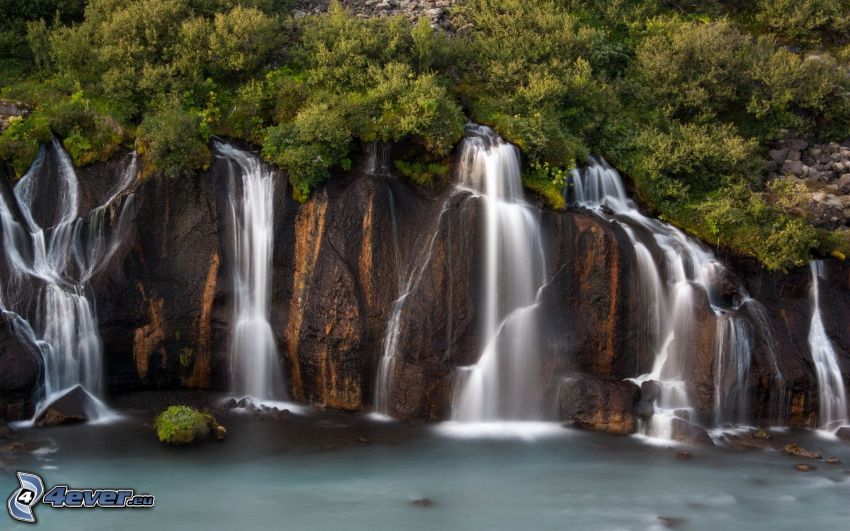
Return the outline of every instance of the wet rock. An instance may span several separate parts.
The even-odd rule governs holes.
[[[0,420],[0,438],[13,438],[15,435],[13,431],[5,422],[1,417]]]
[[[223,408],[228,409],[235,409],[239,407],[237,402],[235,398],[230,398],[223,404]]]
[[[801,472],[808,472],[816,470],[816,467],[810,464],[798,463],[799,464],[795,464],[795,469]]]
[[[33,336],[24,322],[17,316],[10,312],[0,312],[0,392],[9,391],[19,391],[33,389],[38,383],[42,370],[42,356]]]
[[[838,429],[835,434],[839,439],[850,442],[850,426],[846,426]]]
[[[664,528],[671,529],[678,529],[683,527],[687,524],[687,520],[682,518],[675,517],[659,516],[658,519],[661,524]]]
[[[36,418],[36,426],[41,427],[55,426],[86,422],[97,408],[90,394],[84,390],[81,386],[77,385],[49,403]]]
[[[684,460],[690,460],[694,458],[693,454],[687,451],[683,450],[677,453],[677,459]]]
[[[661,396],[662,392],[662,383],[652,380],[648,380],[641,383],[640,390],[641,390],[640,399],[642,401],[648,402],[651,404],[658,400]]]
[[[687,409],[675,409],[673,415],[678,418],[686,421],[690,421],[691,419],[691,411]]]
[[[789,455],[811,459],[820,459],[821,455],[820,453],[808,450],[800,446],[796,443],[790,443],[783,447],[783,452]]]
[[[431,499],[427,498],[419,498],[421,499],[417,499],[410,502],[412,505],[425,508],[430,507],[434,505],[434,503]]]
[[[827,464],[834,465],[842,464],[842,462],[840,458],[836,457],[829,457],[826,461]]]
[[[217,440],[221,441],[225,439],[227,432],[225,427],[215,422],[213,426],[213,433]]]
[[[704,446],[714,446],[714,442],[704,429],[681,419],[675,418],[672,421],[672,437],[674,440],[688,444]]]
[[[25,440],[19,440],[8,444],[0,448],[0,453],[16,454],[25,453],[29,453],[40,448],[45,447],[43,443],[37,441]]]
[[[648,419],[654,415],[654,406],[652,403],[641,400],[635,407],[635,414],[639,417],[644,419]]]
[[[591,376],[566,377],[560,385],[559,398],[562,418],[571,421],[579,427],[612,434],[630,434],[635,432],[637,427],[637,418],[635,414],[635,407],[641,393],[637,385],[629,381],[607,380]]]
[[[760,428],[751,434],[753,438],[759,440],[763,440],[767,441],[773,438],[767,430],[763,428]]]

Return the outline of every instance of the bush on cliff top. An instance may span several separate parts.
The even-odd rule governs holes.
[[[303,202],[318,184],[350,166],[350,150],[375,139],[415,146],[393,165],[410,178],[423,182],[441,178],[467,117],[490,126],[522,149],[526,187],[545,197],[550,206],[562,208],[563,174],[591,153],[600,153],[634,179],[636,191],[647,207],[698,236],[760,258],[768,267],[780,269],[802,263],[811,246],[836,239],[776,210],[766,192],[761,160],[772,142],[786,133],[842,140],[850,136],[850,80],[845,39],[849,0],[813,1],[763,0],[756,4],[716,0],[687,2],[688,10],[661,0],[625,0],[607,4],[585,1],[464,0],[450,14],[455,35],[431,28],[425,19],[414,25],[402,17],[352,18],[335,1],[326,15],[287,18],[289,2],[266,0],[143,0],[131,3],[103,0],[76,2],[40,0],[0,23],[0,43],[9,42],[10,58],[0,60],[0,96],[18,98],[33,104],[33,116],[14,122],[0,137],[0,156],[21,174],[52,132],[60,137],[78,165],[101,159],[122,142],[118,131],[133,133],[148,173],[157,170],[174,177],[185,176],[209,164],[209,135],[228,135],[261,144],[265,158],[287,170],[295,197]],[[788,43],[822,51],[799,53]],[[733,188],[736,200],[720,201]]]

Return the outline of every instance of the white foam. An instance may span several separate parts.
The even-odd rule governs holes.
[[[555,422],[510,421],[504,422],[469,422],[447,421],[434,426],[434,430],[438,435],[461,439],[516,439],[530,442],[545,438],[564,436],[570,433],[570,430]]]

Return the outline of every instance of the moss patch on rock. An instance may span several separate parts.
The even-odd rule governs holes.
[[[176,445],[184,445],[200,441],[208,437],[212,433],[219,439],[223,438],[225,431],[210,413],[200,411],[184,405],[175,405],[168,408],[157,416],[155,422],[155,427],[158,438],[161,442]]]

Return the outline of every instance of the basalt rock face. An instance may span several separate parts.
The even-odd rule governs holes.
[[[0,418],[15,420],[29,417],[34,411],[34,397],[40,385],[43,372],[43,361],[40,349],[27,329],[27,325],[17,316],[8,312],[0,312]]]
[[[291,199],[284,174],[276,174],[271,323],[291,399],[335,409],[360,411],[372,408],[376,378],[392,315],[396,310],[398,339],[388,390],[390,413],[396,417],[435,420],[449,418],[457,367],[475,363],[483,348],[476,309],[482,307],[484,209],[480,197],[447,185],[435,190],[422,189],[395,177],[366,175],[365,161],[348,174],[336,176],[301,205]],[[233,299],[228,227],[227,160],[214,158],[209,169],[193,177],[170,179],[154,175],[134,187],[136,210],[124,244],[90,283],[103,342],[107,382],[113,390],[180,387],[226,389],[228,385],[228,350]],[[616,386],[624,379],[650,372],[655,357],[642,330],[646,319],[633,247],[621,226],[579,208],[564,212],[542,211],[540,221],[548,279],[539,295],[542,372],[540,391],[557,418],[562,378],[579,373]],[[760,306],[749,300],[735,310],[752,329],[768,331],[754,335],[753,354],[747,387],[746,416],[754,423],[787,423],[806,427],[816,423],[818,387],[806,339],[811,319],[810,274],[806,267],[785,274],[769,273],[744,259],[724,258]],[[675,347],[689,354],[682,368],[695,408],[694,422],[709,423],[713,406],[718,320],[705,295],[698,292],[690,335]],[[846,370],[850,345],[850,267],[830,260],[820,289],[824,323]],[[99,203],[126,163],[126,154],[108,163],[95,164],[80,171],[82,212]],[[629,419],[614,431],[632,430]]]

